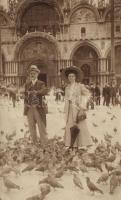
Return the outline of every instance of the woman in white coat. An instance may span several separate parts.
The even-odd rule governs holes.
[[[84,114],[85,114],[86,110],[87,101],[88,101],[90,97],[90,93],[88,89],[82,84],[79,83],[81,75],[82,75],[80,69],[74,66],[73,67],[69,67],[65,69],[62,73],[63,78],[65,78],[68,82],[68,84],[65,90],[65,108],[66,122],[66,126],[64,140],[66,148],[71,147],[71,135],[70,128],[74,126],[76,124],[79,129],[79,133],[73,145],[73,147],[78,147],[79,149],[84,148],[91,145],[91,137],[89,133],[86,121],[86,119],[82,120],[80,120],[77,124],[77,115]]]

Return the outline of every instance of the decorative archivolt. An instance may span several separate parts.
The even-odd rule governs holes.
[[[85,41],[83,42],[79,43],[81,42],[77,42],[74,46],[70,56],[70,59],[74,59],[73,58],[75,54],[78,50],[79,48],[84,47],[89,47],[90,48],[97,54],[98,58],[101,58],[102,54],[101,55],[101,50],[96,46],[97,45],[89,41]]]
[[[78,7],[73,10],[70,17],[70,23],[77,23],[90,22],[94,22],[98,20],[99,18],[99,14],[97,10],[93,7],[91,6],[82,5]]]
[[[8,26],[9,24],[9,20],[7,14],[3,11],[0,10],[0,26]]]
[[[21,0],[21,1],[18,6],[16,12],[16,25],[19,30],[20,27],[22,18],[26,12],[29,8],[35,5],[41,6],[41,4],[44,4],[49,6],[54,9],[54,11],[58,14],[60,22],[63,20],[63,15],[60,8],[58,4],[55,0],[35,0],[37,1],[33,0]]]
[[[115,20],[121,20],[121,6],[116,6],[114,10],[114,16]],[[111,8],[108,8],[105,13],[104,17],[107,22],[109,20],[110,22],[111,18]]]
[[[29,33],[25,35],[17,42],[15,50],[15,58],[16,60],[19,59],[20,54],[23,55],[23,59],[26,59],[27,54],[29,54],[28,56],[29,58],[33,56],[34,55],[41,56],[39,52],[42,52],[40,51],[42,48],[43,55],[47,56],[46,55],[47,51],[49,57],[50,50],[47,49],[51,49],[51,51],[55,52],[56,56],[57,56],[56,59],[61,56],[60,55],[59,48],[54,37],[49,35],[45,33],[40,32],[36,32],[34,33]],[[26,47],[28,48],[24,49],[26,45]],[[29,44],[29,43],[31,43],[30,47]],[[36,44],[35,42],[36,40]],[[33,49],[32,47],[33,45]],[[50,48],[49,47],[50,45]],[[33,51],[35,52],[32,52]]]

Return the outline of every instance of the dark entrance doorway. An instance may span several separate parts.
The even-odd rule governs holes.
[[[91,82],[96,82],[97,78],[98,62],[98,55],[94,48],[88,45],[89,44],[85,44],[81,46],[75,51],[75,52],[72,58],[73,64],[78,67],[83,71],[84,75],[83,83],[88,84]]]
[[[44,82],[47,87],[47,74],[45,73],[40,73],[38,77],[39,80]]]
[[[81,69],[83,73],[84,77],[82,81],[84,84],[89,85],[90,81],[90,65],[86,64],[83,64],[81,67]]]

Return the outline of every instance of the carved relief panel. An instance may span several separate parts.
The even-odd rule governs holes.
[[[6,26],[8,23],[5,17],[0,13],[0,25],[2,26]]]
[[[76,12],[72,14],[71,19],[71,23],[78,23],[87,22],[96,21],[95,15],[90,9],[86,8],[82,8],[76,11]]]
[[[31,59],[29,60],[38,59],[44,59],[48,60],[47,59],[51,60],[56,59],[56,51],[54,45],[48,42],[47,42],[44,40],[38,39],[40,40],[35,40],[27,42],[27,43],[21,51],[20,56],[22,61],[23,60],[27,60]]]
[[[121,20],[121,7],[116,7],[115,9],[115,13],[114,14],[115,20]],[[106,17],[106,20],[111,20],[111,13],[109,12]]]

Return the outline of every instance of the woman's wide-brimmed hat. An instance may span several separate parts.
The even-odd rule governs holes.
[[[31,65],[29,71],[30,74],[32,71],[39,73],[40,73],[40,71],[36,65]]]
[[[83,78],[83,73],[80,68],[75,66],[70,66],[72,67],[68,67],[64,69],[61,69],[61,71],[62,79],[66,81],[68,80],[68,75],[72,73],[76,75],[76,77],[77,81],[81,81]]]

